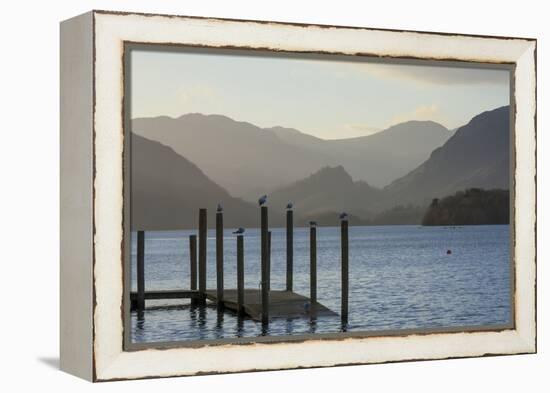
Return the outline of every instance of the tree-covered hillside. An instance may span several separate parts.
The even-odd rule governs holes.
[[[509,191],[499,189],[489,190],[485,190],[477,188],[472,188],[465,191],[460,191],[453,195],[440,199],[434,199],[425,214],[422,221],[422,225],[432,226],[439,225],[486,225],[509,224],[510,217]]]

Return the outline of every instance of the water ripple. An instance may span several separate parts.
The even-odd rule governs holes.
[[[349,323],[345,331],[368,331],[463,326],[497,325],[509,323],[511,318],[510,289],[509,226],[464,226],[451,231],[444,227],[386,226],[382,227],[350,227],[350,260]],[[314,321],[307,319],[273,319],[267,330],[252,320],[241,321],[229,311],[220,315],[214,307],[191,308],[187,300],[177,301],[148,301],[143,321],[133,312],[131,318],[131,338],[133,342],[149,342],[216,339],[223,338],[296,335],[315,333],[337,333],[343,330],[339,317],[322,317]],[[189,287],[188,237],[194,231],[160,231],[146,233],[146,289],[176,289]],[[318,301],[337,312],[340,308],[340,261],[339,228],[318,227]],[[295,232],[294,291],[305,295],[309,295],[309,237],[307,228],[297,228]],[[283,289],[285,285],[286,253],[285,229],[276,228],[272,230],[272,289]],[[259,231],[247,228],[245,240],[245,286],[257,288],[260,277],[259,248]],[[225,282],[227,287],[236,287],[236,240],[229,229],[225,233]],[[210,230],[208,240],[207,286],[215,289],[215,251],[214,232]],[[135,265],[135,238],[131,262]],[[452,249],[452,255],[446,255],[446,249]]]

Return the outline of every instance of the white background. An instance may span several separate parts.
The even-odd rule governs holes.
[[[0,108],[0,340],[0,390],[5,392],[26,390],[109,391],[151,392],[154,388],[166,391],[198,391],[287,392],[302,391],[319,392],[404,391],[408,392],[549,391],[550,342],[547,338],[549,308],[545,261],[548,256],[549,225],[547,204],[548,196],[548,156],[544,157],[549,142],[544,121],[549,108],[544,99],[548,80],[544,71],[550,67],[548,14],[542,1],[430,1],[410,0],[305,2],[293,1],[136,1],[69,1],[45,2],[20,0],[4,3],[1,13]],[[529,355],[302,370],[91,384],[58,371],[59,179],[59,67],[59,22],[92,9],[103,9],[296,22],[495,35],[533,37],[538,39],[538,310],[539,355]]]

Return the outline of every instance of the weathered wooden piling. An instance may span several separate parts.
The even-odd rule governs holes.
[[[341,279],[342,283],[341,288],[341,319],[343,324],[347,324],[348,320],[348,305],[349,283],[349,276],[348,241],[348,219],[342,219],[341,222]]]
[[[145,249],[145,235],[144,231],[137,231],[137,267],[136,271],[137,275],[137,308],[140,313],[145,309],[145,288],[144,267],[144,263],[145,257],[144,253]]]
[[[200,296],[204,297],[200,301],[201,305],[205,303],[206,284],[207,270],[207,209],[201,208],[199,211],[199,248],[198,252],[199,284],[198,282]]]
[[[237,312],[240,317],[244,315],[244,239],[243,235],[238,234],[237,237],[237,300]]]
[[[194,234],[189,236],[189,248],[190,270],[190,290],[197,290],[197,236]],[[191,303],[192,306],[196,305],[196,299],[192,298]]]
[[[262,324],[269,324],[269,282],[268,284],[269,276],[268,272],[269,270],[268,264],[269,262],[268,255],[268,206],[261,206],[261,293],[262,315]]]
[[[317,303],[317,235],[316,226],[311,224],[310,229],[310,301],[312,306]]]
[[[271,244],[272,232],[268,230],[267,247],[268,251],[267,252],[267,283],[268,291],[272,290],[271,289],[270,285],[271,269]]]
[[[286,213],[286,276],[286,291],[293,291],[293,209],[288,209]]]
[[[216,272],[217,294],[217,303],[218,309],[223,308],[223,304],[224,284],[224,258],[223,251],[224,253],[223,244],[223,212],[219,211],[216,214]]]

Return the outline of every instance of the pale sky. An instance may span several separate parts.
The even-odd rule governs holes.
[[[212,52],[156,51],[132,49],[131,54],[131,118],[161,116],[178,117],[187,113],[221,114],[239,121],[246,121],[261,127],[284,126],[326,139],[347,138],[371,134],[398,123],[410,120],[433,120],[452,130],[464,124],[478,113],[508,104],[510,99],[509,70],[374,63],[342,60],[334,61],[276,56],[238,55]]]

